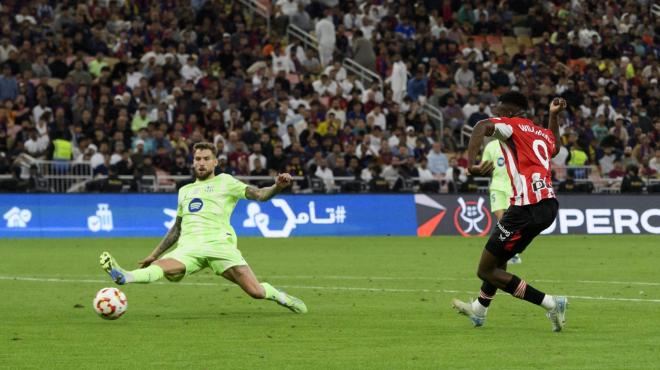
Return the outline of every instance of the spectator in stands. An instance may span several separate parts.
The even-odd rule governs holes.
[[[656,149],[655,148],[654,156],[650,159],[649,163],[649,167],[653,169],[656,174],[657,178],[660,173],[660,148]]]
[[[18,96],[19,92],[19,88],[18,83],[12,72],[11,68],[8,64],[4,64],[1,70],[0,77],[0,101],[13,100]]]
[[[459,166],[456,158],[452,157],[449,161],[449,165],[445,174],[446,183],[448,187],[449,192],[454,192],[458,191],[463,183],[467,181],[467,172],[465,168]]]
[[[315,28],[316,41],[318,42],[320,59],[322,66],[328,66],[332,61],[334,52],[336,37],[336,33],[335,26],[332,19],[332,11],[328,9],[325,12],[325,17],[317,22]]]
[[[335,185],[334,174],[332,170],[327,166],[327,162],[324,158],[320,158],[316,164],[316,168],[314,174],[314,176],[323,180],[324,186],[327,191],[331,191],[335,189]]]
[[[428,78],[424,75],[424,71],[421,67],[418,68],[414,77],[408,81],[407,89],[407,93],[413,101],[417,101],[421,99],[425,100],[428,89]]]
[[[25,148],[28,154],[33,157],[37,159],[45,159],[48,153],[50,141],[47,135],[39,136],[38,131],[34,128],[29,128],[29,139],[25,143]]]
[[[313,25],[312,20],[309,14],[305,9],[303,4],[298,2],[296,11],[289,15],[289,23],[298,27],[306,32],[310,32],[314,28]],[[286,0],[284,1],[289,2],[296,2],[298,1]]]
[[[407,84],[408,76],[407,67],[405,63],[401,58],[401,54],[396,54],[392,60],[392,70],[391,74],[386,81],[391,84],[391,88],[393,95],[392,100],[398,104],[401,104],[405,95],[405,89],[407,88]]]
[[[263,155],[261,142],[255,142],[252,147],[252,152],[248,158],[249,167],[249,171],[253,171],[256,167],[256,162],[260,162],[260,167],[265,169],[267,165],[267,159],[265,155]]]
[[[447,156],[442,152],[442,148],[440,142],[436,142],[432,144],[432,149],[427,156],[429,169],[436,179],[440,181],[444,180],[447,170],[449,166]]]
[[[358,63],[364,67],[372,71],[375,71],[376,65],[376,56],[373,45],[370,39],[371,38],[364,35],[363,31],[357,30],[355,33],[352,43],[352,51],[353,59]]]
[[[644,181],[640,178],[639,173],[639,169],[636,165],[631,165],[626,168],[626,173],[622,180],[621,185],[621,193],[641,193],[645,185]]]
[[[470,69],[467,61],[461,61],[460,63],[461,67],[457,70],[454,76],[454,82],[460,87],[465,89],[469,89],[475,85],[475,76],[474,72]]]
[[[614,168],[614,163],[616,159],[616,156],[613,150],[613,148],[608,146],[608,147],[603,148],[604,152],[602,156],[598,161],[600,168],[600,172],[603,174],[609,174]]]
[[[614,163],[614,167],[608,174],[609,178],[613,179],[622,178],[626,173],[625,168],[620,160],[615,160]]]

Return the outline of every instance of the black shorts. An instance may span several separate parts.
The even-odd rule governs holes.
[[[558,200],[551,198],[532,205],[522,206],[511,206],[507,209],[502,218],[495,227],[487,243],[485,248],[498,258],[502,262],[506,261],[512,257],[517,253],[522,253],[535,237],[552,224],[556,217],[558,210]]]

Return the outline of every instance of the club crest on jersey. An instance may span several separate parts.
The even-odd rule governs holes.
[[[504,166],[505,162],[505,161],[504,157],[499,157],[497,160],[497,165],[500,167]]]
[[[188,206],[188,208],[189,212],[193,213],[197,212],[201,210],[203,206],[203,201],[199,198],[193,198],[190,202]]]

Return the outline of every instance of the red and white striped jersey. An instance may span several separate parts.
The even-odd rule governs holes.
[[[552,131],[536,125],[529,119],[517,117],[510,118],[506,117],[489,118],[495,125],[495,131],[493,136],[500,140],[508,175],[511,181],[513,191],[513,195],[510,200],[510,204],[519,206],[537,203],[544,199],[556,197],[552,187],[550,163],[555,149],[555,141]]]

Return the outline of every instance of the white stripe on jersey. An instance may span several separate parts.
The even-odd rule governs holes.
[[[511,150],[507,144],[502,140],[501,145],[507,158],[506,163],[508,170],[512,177],[511,181],[514,188],[515,205],[522,205],[522,199],[521,195],[524,191],[521,179],[517,169],[515,161]]]
[[[522,203],[522,205],[528,205],[530,204],[529,195],[529,190],[527,184],[527,180],[525,176],[523,175],[519,175],[519,176],[521,180],[523,190],[522,193],[523,198]]]
[[[509,124],[501,123],[495,123],[494,127],[496,127],[492,136],[496,138],[501,141],[505,141],[509,139],[512,135],[513,133],[513,129]]]

